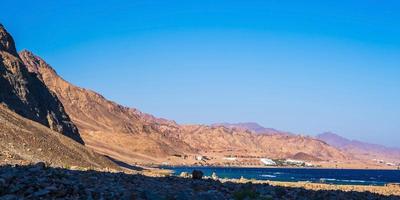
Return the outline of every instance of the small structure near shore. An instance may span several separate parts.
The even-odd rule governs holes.
[[[300,160],[288,159],[287,160],[286,158],[285,163],[293,165],[301,165],[305,164],[305,162]]]
[[[198,161],[202,161],[203,160],[203,156],[199,155],[194,158]]]
[[[273,166],[277,165],[277,163],[271,159],[265,158],[260,159],[260,161],[265,165],[269,166]]]

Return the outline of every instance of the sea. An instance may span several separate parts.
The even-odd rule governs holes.
[[[161,167],[164,169],[168,169],[173,171],[174,175],[180,175],[182,171],[191,173],[194,170],[199,170],[203,172],[205,176],[210,176],[214,171],[218,177],[223,178],[238,179],[242,177],[248,179],[293,182],[300,182],[298,181],[317,183],[337,184],[346,185],[375,185],[380,186],[389,183],[400,183],[400,170],[380,170],[358,169],[333,169],[311,168],[250,168],[228,167]]]

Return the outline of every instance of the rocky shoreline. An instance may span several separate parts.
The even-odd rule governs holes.
[[[400,186],[394,184],[392,185],[379,186],[359,185],[345,185],[327,184],[321,183],[299,182],[290,182],[268,181],[257,180],[237,179],[218,179],[222,182],[226,182],[245,183],[251,182],[254,184],[268,184],[272,186],[286,187],[295,188],[303,188],[308,190],[321,191],[333,191],[356,192],[369,192],[373,193],[387,196],[394,195],[400,197]]]
[[[216,176],[208,178],[203,177],[198,174],[194,178],[189,176],[185,178],[173,176],[146,176],[141,174],[141,172],[131,173],[112,171],[99,171],[89,170],[82,168],[72,170],[68,169],[49,167],[39,162],[38,164],[25,166],[11,165],[6,165],[0,166],[0,200],[28,199],[139,199],[149,199],[153,200],[164,199],[168,200],[173,199],[179,200],[192,199],[208,199],[212,200],[229,199],[346,199],[400,199],[400,194],[398,188],[380,187],[362,190],[349,186],[348,190],[340,187],[332,188],[327,188],[332,186],[320,184],[302,185],[283,183],[267,182],[263,182],[251,180],[238,180],[218,179]]]

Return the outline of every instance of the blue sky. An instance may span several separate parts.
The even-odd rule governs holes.
[[[274,1],[194,1],[97,1],[64,1],[3,1],[0,20],[13,35],[19,49],[28,49],[42,57],[49,63],[67,80],[77,85],[95,90],[112,100],[164,118],[173,119],[180,123],[257,122],[265,126],[298,133],[314,135],[326,131],[332,131],[349,138],[400,147],[400,63],[400,3],[396,1]]]

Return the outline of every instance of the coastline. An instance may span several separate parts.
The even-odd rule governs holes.
[[[400,183],[387,183],[383,185],[375,185],[349,184],[323,183],[304,181],[285,181],[267,180],[263,180],[248,178],[219,178],[217,173],[215,177],[209,176],[205,176],[204,179],[208,179],[221,182],[222,183],[226,183],[249,184],[247,183],[262,185],[266,184],[271,186],[287,188],[302,189],[316,191],[331,191],[354,192],[359,192],[363,193],[367,192],[387,196],[400,196]],[[320,168],[282,167],[260,167],[260,169],[280,169],[284,168],[289,169],[319,169],[323,170],[327,169],[336,170],[341,170],[341,169],[329,168]],[[173,170],[174,167],[191,168],[195,168],[201,170],[201,168],[220,168],[227,168],[224,166],[168,166],[168,170]],[[184,176],[172,173],[171,176],[189,179],[192,178],[189,176]],[[232,166],[231,168],[256,168],[254,167],[246,167]],[[358,170],[368,170],[366,169],[355,169]],[[387,168],[382,170],[390,171]],[[344,170],[353,170],[351,169],[343,169]],[[375,170],[381,170],[381,169],[372,169]],[[391,171],[397,171],[396,169]],[[190,174],[189,170],[187,174]]]
[[[332,167],[308,167],[288,166],[267,166],[263,165],[257,166],[251,166],[243,165],[245,166],[234,165],[230,166],[216,165],[154,165],[156,166],[151,166],[151,168],[157,168],[161,169],[166,168],[213,168],[249,168],[270,169],[317,169],[338,170],[372,170],[393,171],[400,171],[400,169],[396,168],[352,168],[340,167],[336,168]]]
[[[157,199],[164,199],[168,197],[172,199],[210,199],[214,200],[249,199],[355,199],[400,199],[400,185],[373,186],[334,185],[299,182],[294,183],[271,181],[261,181],[249,179],[225,179],[213,177],[192,178],[192,177],[171,176],[163,173],[167,171],[153,171],[147,171],[128,172],[111,170],[101,170],[81,168],[75,168],[67,169],[48,166],[39,163],[35,165],[6,165],[0,166],[0,185],[3,189],[0,194],[15,199],[28,197],[33,198],[49,199],[53,197],[75,199]]]
[[[302,181],[294,182],[272,181],[244,179],[217,179],[223,183],[228,182],[239,183],[244,184],[248,183],[257,184],[268,184],[272,186],[276,186],[288,188],[300,188],[308,190],[319,191],[323,190],[324,191],[332,191],[355,192],[369,192],[382,195],[389,196],[393,195],[400,196],[400,186],[391,186],[387,185],[383,186],[359,185],[348,185],[332,184],[320,183],[300,182]]]

